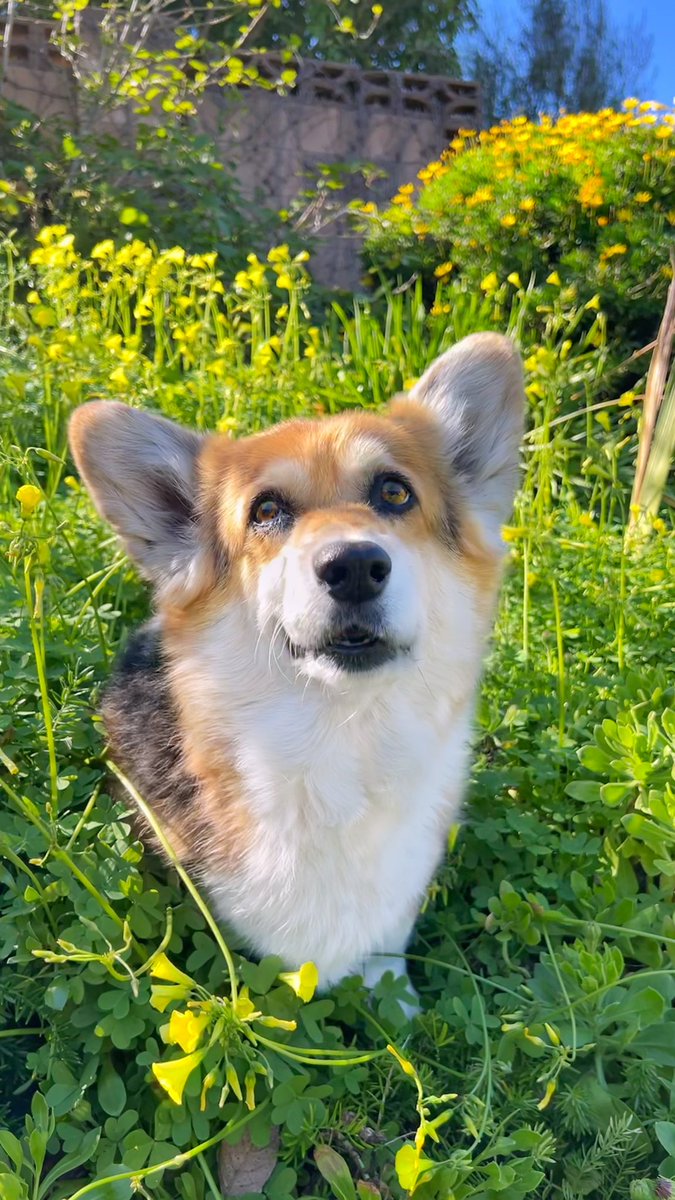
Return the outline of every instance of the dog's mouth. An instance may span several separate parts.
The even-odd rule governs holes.
[[[301,647],[287,637],[289,651],[294,658],[328,659],[333,664],[346,670],[357,671],[371,670],[388,662],[405,652],[406,648],[397,644],[387,637],[361,625],[351,624],[340,630],[331,632],[321,643],[312,647]]]

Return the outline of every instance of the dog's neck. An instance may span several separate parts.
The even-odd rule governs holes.
[[[261,650],[253,661],[238,658],[233,646],[250,644],[250,638],[234,636],[231,618],[220,642],[231,650],[220,670],[212,628],[205,636],[174,648],[168,638],[171,686],[180,716],[188,762],[198,777],[220,771],[229,782],[235,769],[252,817],[282,826],[300,819],[328,826],[350,824],[383,804],[390,810],[414,804],[416,795],[438,796],[448,785],[449,759],[453,759],[452,776],[459,770],[456,754],[463,754],[468,737],[476,672],[473,662],[460,663],[452,675],[408,662],[381,675],[348,677],[339,685],[329,686],[295,677],[293,663],[280,663]]]

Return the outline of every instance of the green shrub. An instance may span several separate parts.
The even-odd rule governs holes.
[[[276,215],[262,204],[243,200],[231,164],[224,164],[213,139],[191,127],[187,117],[154,127],[136,118],[133,136],[117,137],[110,122],[107,132],[98,129],[74,134],[56,120],[43,125],[24,109],[0,98],[0,140],[3,146],[2,179],[0,183],[0,232],[17,234],[26,250],[41,227],[64,223],[87,253],[102,238],[126,233],[151,238],[163,245],[179,243],[192,253],[217,252],[223,265],[242,266],[247,252],[269,245],[281,225]]]
[[[613,333],[624,349],[647,342],[655,334],[670,273],[667,250],[675,229],[674,111],[630,100],[624,113],[607,110],[594,114],[563,115],[556,121],[546,117],[536,124],[521,116],[478,134],[462,130],[442,158],[420,172],[418,185],[403,185],[388,209],[378,212],[368,205],[370,231],[365,252],[371,268],[398,275],[421,271],[427,281],[460,274],[476,289],[508,288],[507,280],[534,278],[545,307],[554,287],[562,286],[584,303],[598,293]]]

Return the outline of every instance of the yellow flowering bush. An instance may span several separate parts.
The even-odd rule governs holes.
[[[420,171],[417,183],[403,185],[388,208],[378,212],[369,206],[367,254],[371,265],[387,272],[419,270],[429,279],[442,276],[451,260],[454,274],[485,290],[515,274],[527,285],[532,276],[536,285],[576,287],[582,301],[597,293],[615,334],[631,341],[650,338],[654,330],[669,277],[667,245],[675,235],[675,110],[630,98],[621,111],[605,109],[597,113],[564,114],[557,120],[544,116],[536,124],[520,116],[481,132],[462,129],[439,159]]]

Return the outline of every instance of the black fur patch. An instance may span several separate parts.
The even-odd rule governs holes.
[[[183,760],[179,727],[175,707],[170,692],[159,631],[152,622],[135,631],[117,662],[111,680],[104,689],[101,710],[109,742],[111,757],[128,777],[159,818],[171,822],[173,816],[178,824],[195,801],[199,782],[186,770]]]

